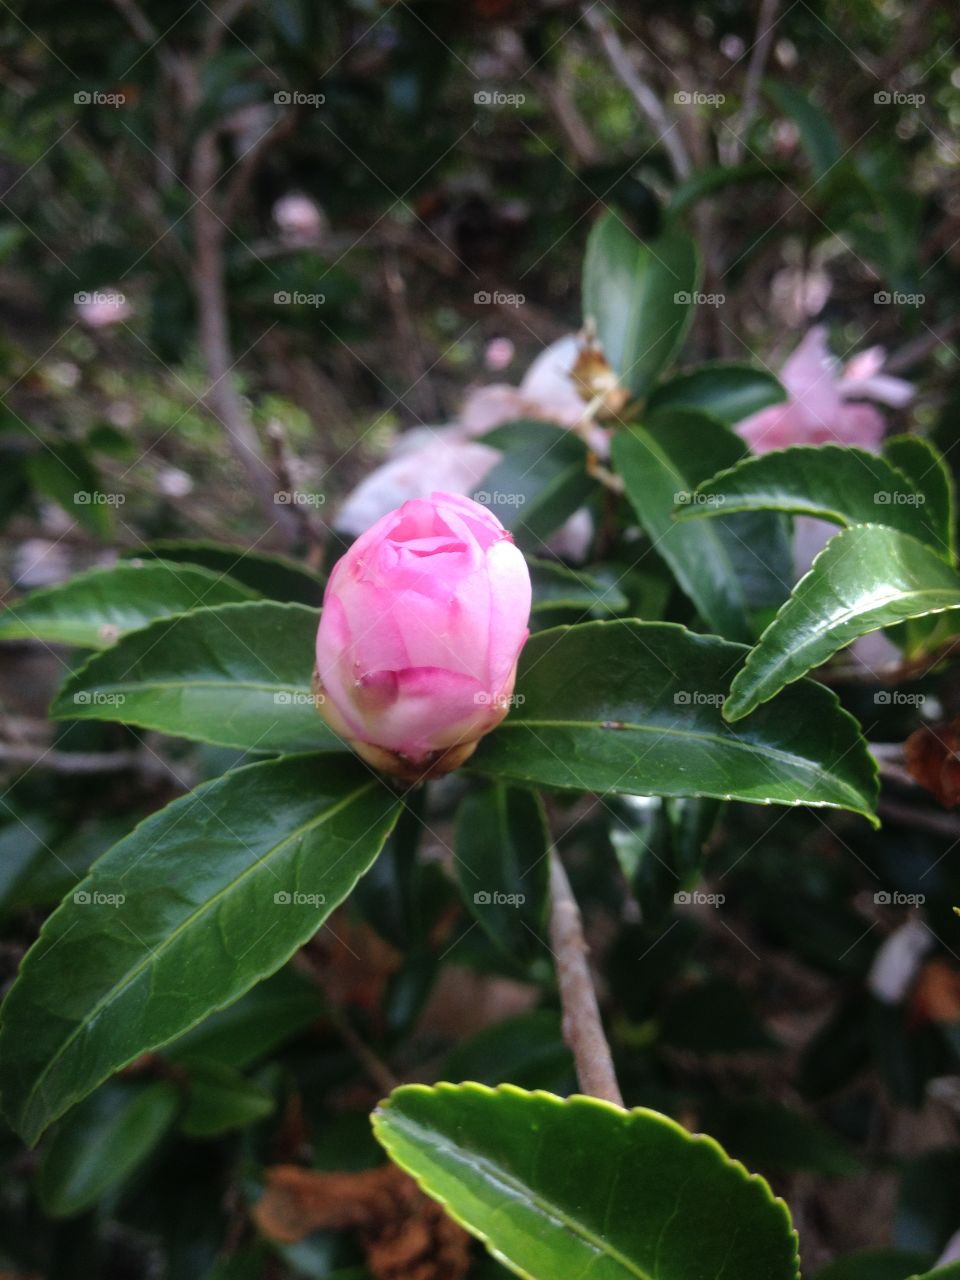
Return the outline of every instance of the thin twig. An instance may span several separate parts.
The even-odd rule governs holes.
[[[743,157],[746,145],[745,139],[756,115],[759,103],[760,88],[768,59],[779,7],[779,0],[761,0],[757,23],[757,34],[752,50],[746,74],[742,106],[737,127],[731,140],[729,160],[731,164],[738,163]]]
[[[652,126],[670,159],[678,179],[683,180],[692,173],[692,164],[677,130],[676,122],[671,122],[659,98],[639,74],[615,31],[601,10],[607,6],[585,4],[582,11],[585,22],[597,37],[613,70],[633,98],[640,111]]]
[[[551,907],[550,926],[551,947],[556,958],[557,977],[563,1011],[564,1037],[574,1056],[580,1086],[584,1093],[623,1106],[623,1101],[615,1073],[611,1053],[603,1028],[594,985],[587,958],[588,947],[584,936],[580,911],[564,868],[554,850],[550,860]]]

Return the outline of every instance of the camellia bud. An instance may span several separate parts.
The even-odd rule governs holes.
[[[511,536],[488,509],[463,496],[436,492],[427,500],[411,500],[384,516],[362,534],[332,570],[326,589],[317,639],[316,691],[319,709],[330,727],[376,768],[410,781],[444,774],[470,757],[480,739],[504,718],[513,689],[519,652],[528,636],[531,593],[529,571]]]

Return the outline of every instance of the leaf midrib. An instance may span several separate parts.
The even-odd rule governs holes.
[[[925,597],[935,597],[958,588],[938,587],[915,591],[894,593],[878,603],[874,600],[868,608],[851,606],[816,629],[797,647],[783,653],[780,658],[775,660],[757,677],[754,688],[765,685],[772,676],[778,673],[794,659],[806,653],[821,640],[829,636],[832,631],[859,617],[863,617],[896,601],[906,601],[921,600]],[[945,604],[936,609],[925,609],[894,621],[904,621],[960,608],[960,597],[951,604]],[[761,660],[763,646],[761,641],[748,657],[744,667],[744,674]],[[872,630],[878,630],[889,624],[880,623]],[[757,654],[755,662],[750,661]]]
[[[365,782],[362,786],[296,829],[270,848],[215,894],[194,910],[154,948],[148,947],[146,956],[107,991],[63,1042],[58,1052],[50,1058],[24,1099],[20,1114],[25,1114],[53,1067],[59,1063],[75,1040],[95,1018],[153,964],[194,921],[213,907],[218,901],[250,875],[257,871],[287,845],[328,820],[353,803],[362,795],[373,788],[373,782]]]
[[[623,1266],[625,1271],[639,1280],[658,1280],[653,1272],[643,1270],[611,1245],[605,1238],[593,1232],[558,1206],[533,1190],[528,1184],[494,1164],[489,1158],[472,1151],[462,1154],[458,1146],[438,1130],[422,1125],[404,1116],[397,1120],[387,1119],[387,1127],[392,1121],[397,1128],[425,1146],[446,1153],[452,1161],[460,1167],[483,1170],[494,1185],[505,1186],[515,1193],[523,1193],[532,1204],[546,1216],[576,1235],[593,1249]],[[407,1172],[414,1172],[408,1163]],[[489,1236],[483,1232],[483,1239],[488,1240]],[[443,1203],[450,1207],[445,1198]]]

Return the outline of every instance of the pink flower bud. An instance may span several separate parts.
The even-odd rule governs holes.
[[[317,680],[320,710],[328,724],[373,766],[411,781],[448,772],[471,755],[479,739],[503,720],[513,689],[519,652],[527,638],[532,589],[527,566],[510,535],[488,509],[463,496],[435,491],[429,499],[414,499],[384,516],[362,534],[333,569],[327,585],[317,639]]]

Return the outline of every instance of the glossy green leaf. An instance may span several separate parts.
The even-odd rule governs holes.
[[[82,573],[61,584],[35,592],[23,600],[6,606],[0,614],[0,640],[29,639],[98,649],[108,647],[123,635],[139,629],[160,618],[201,608],[256,599],[256,593],[231,579],[205,569],[158,561],[147,562],[131,561]]]
[[[626,1111],[581,1095],[564,1101],[547,1093],[528,1093],[508,1085],[494,1091],[483,1086],[441,1084],[431,1088],[415,1085],[398,1088],[374,1115],[374,1130],[392,1158],[514,1273],[533,1280],[628,1280],[681,1280],[725,1274],[740,1280],[796,1280],[799,1274],[796,1237],[785,1204],[775,1199],[766,1183],[729,1158],[711,1138],[692,1135],[667,1117],[645,1109]]]
[[[280,967],[321,925],[375,859],[400,807],[394,795],[356,761],[312,755],[255,764],[220,777],[151,816],[97,862],[88,876],[46,922],[0,1012],[0,1096],[9,1123],[30,1143],[69,1106],[136,1057],[173,1039]]]
[[[473,791],[464,798],[457,813],[454,869],[463,899],[473,917],[496,943],[511,956],[526,957],[543,954],[549,878],[549,837],[541,801],[534,793],[494,782]]]
[[[154,1150],[172,1124],[182,1102],[178,1088],[168,1080],[151,1084],[111,1081],[72,1110],[58,1128],[43,1155],[36,1187],[43,1207],[52,1218],[67,1217],[91,1208],[107,1191],[125,1181]]]
[[[275,1111],[275,1101],[271,1094],[243,1076],[240,1072],[220,1063],[190,1061],[188,1065],[189,1075],[189,1088],[186,1106],[179,1127],[187,1136],[207,1138],[247,1127]]]
[[[319,607],[322,602],[324,579],[295,561],[283,556],[252,550],[241,546],[205,541],[159,540],[128,554],[140,558],[157,558],[167,561],[199,566],[243,584],[255,593],[268,599]]]
[[[692,888],[700,877],[706,842],[721,806],[716,799],[628,795],[608,801],[607,808],[610,815],[609,838],[622,872],[639,905],[646,923],[662,921],[672,912],[676,893]]]
[[[732,426],[758,411],[784,400],[787,394],[778,379],[766,370],[743,364],[717,362],[705,364],[691,371],[677,374],[656,388],[649,399],[648,412],[675,408],[699,410]]]
[[[749,616],[756,578],[772,575],[781,600],[789,590],[788,570],[777,537],[783,538],[776,516],[766,515],[761,529],[741,517],[685,523],[675,518],[675,507],[689,500],[700,482],[717,469],[729,467],[746,454],[746,446],[732,431],[695,410],[664,410],[651,425],[619,431],[613,441],[612,455],[640,524],[709,628],[729,639],[748,641],[756,635]]]
[[[199,741],[254,751],[342,750],[343,746],[318,715],[310,690],[318,612],[305,607],[263,601],[205,609],[159,621],[120,640],[112,649],[94,656],[65,682],[50,711],[54,718],[112,720]]]
[[[914,487],[925,499],[925,514],[927,525],[933,536],[932,544],[954,563],[956,559],[956,502],[954,480],[943,455],[925,438],[915,435],[898,435],[887,439],[882,447],[884,455],[894,467],[908,476]]]
[[[774,510],[812,516],[846,527],[870,522],[895,528],[943,550],[942,539],[931,524],[923,494],[919,493],[907,475],[882,458],[861,449],[828,444],[820,446],[797,446],[747,458],[698,485],[691,501],[677,508],[676,515],[679,520],[735,512]]]
[[[908,619],[960,608],[960,575],[930,548],[898,530],[876,525],[859,525],[844,530],[832,538],[748,656],[734,680],[722,713],[728,721],[737,721],[860,636]]]
[[[585,322],[593,322],[604,355],[622,383],[635,397],[647,395],[660,372],[669,364],[681,342],[691,318],[700,272],[695,242],[682,234],[671,234],[648,240],[640,240],[615,213],[607,212],[594,224],[589,236],[583,270],[583,313]]]
[[[876,771],[854,719],[841,709],[834,693],[810,681],[791,689],[735,731],[720,715],[732,671],[747,650],[713,636],[700,636],[674,624],[619,620],[556,628],[533,635],[521,654],[516,692],[523,697],[494,732],[483,739],[469,767],[506,779],[533,785],[603,793],[699,795],[766,803],[827,805],[871,815],[876,791]]]
[[[597,490],[597,484],[586,471],[587,456],[584,444],[574,432],[545,422],[519,421],[500,426],[482,438],[483,442],[503,451],[504,456],[484,478],[482,484],[472,495],[481,504],[489,507],[505,527],[513,533],[517,544],[527,551],[542,552],[545,541]]]
[[[593,574],[574,570],[561,563],[528,556],[527,561],[530,572],[533,592],[532,613],[536,614],[559,609],[579,610],[585,613],[615,614],[623,612],[628,606],[627,598],[617,585],[611,585]]]

